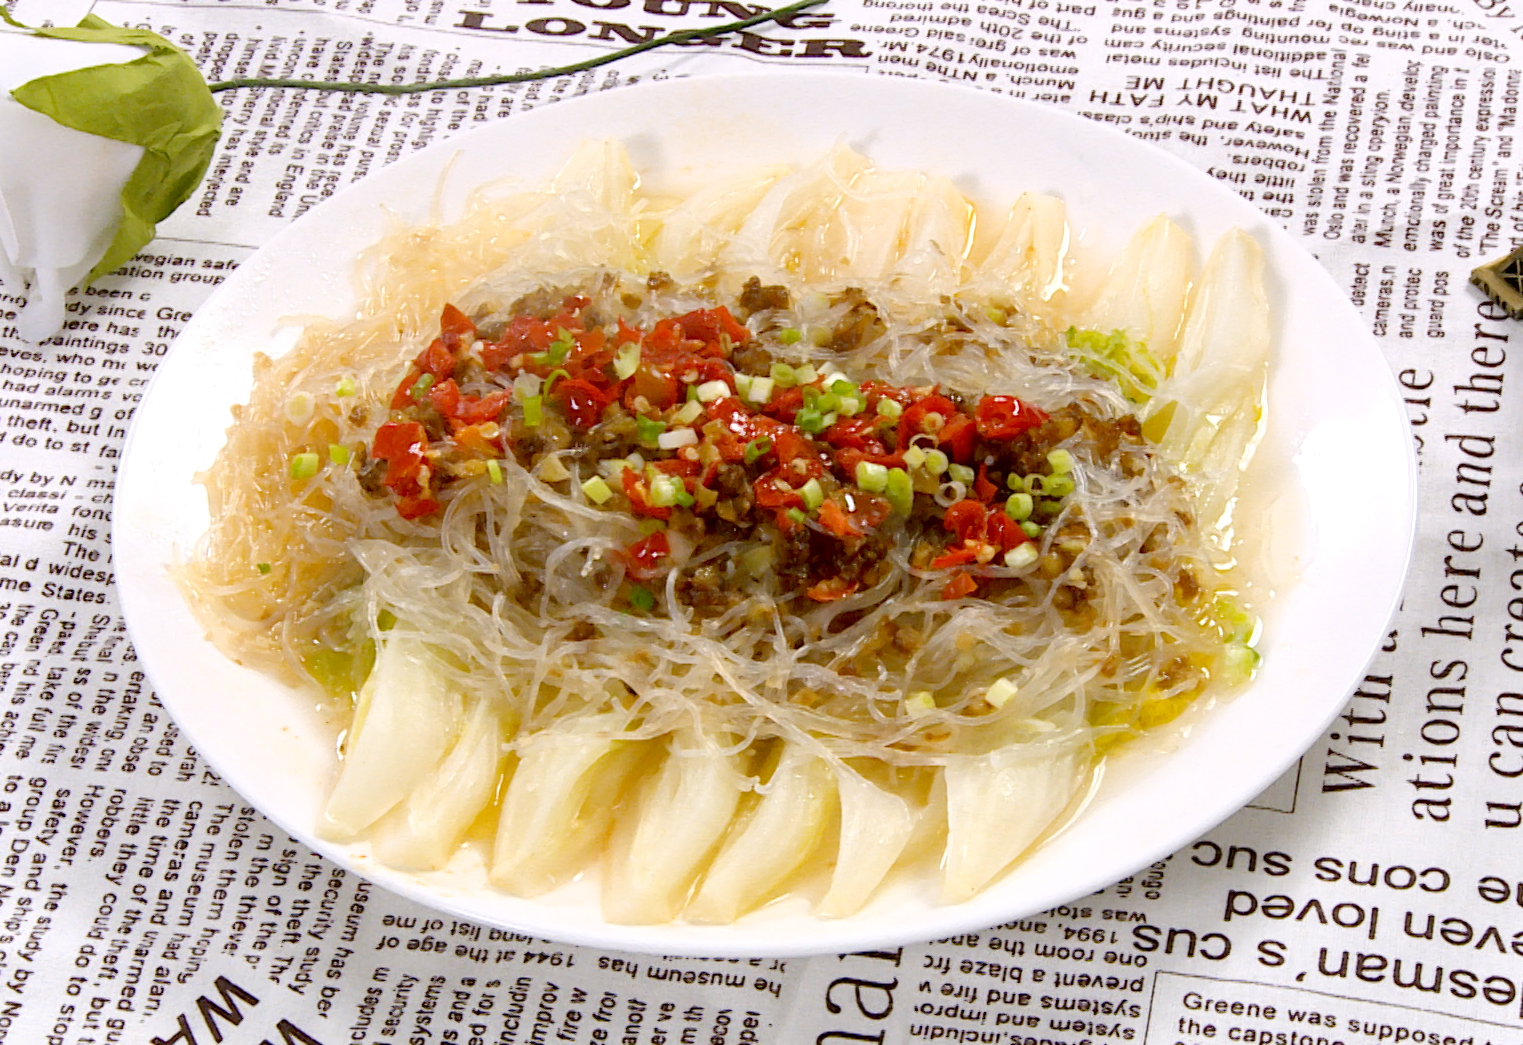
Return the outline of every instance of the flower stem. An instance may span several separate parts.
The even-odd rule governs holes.
[[[742,20],[702,29],[677,31],[630,47],[572,64],[530,72],[411,84],[380,84],[333,82],[292,79],[268,79],[252,78],[236,79],[210,84],[210,90],[214,93],[241,88],[284,88],[338,92],[398,95],[444,90],[473,88],[536,81],[591,70],[659,47],[707,39],[769,22],[779,22],[809,8],[818,6],[827,0],[798,0],[787,6],[757,14]]]

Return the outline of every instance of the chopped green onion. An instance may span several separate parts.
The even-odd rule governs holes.
[[[832,412],[836,411],[840,404],[840,397],[832,392],[828,392],[819,395],[815,400],[814,404],[819,410],[827,412]]]
[[[801,340],[802,336],[801,332],[794,328],[785,328],[779,332],[778,338],[781,343],[790,345],[796,343]]]
[[[659,531],[666,529],[666,523],[662,520],[650,518],[644,518],[639,521],[639,530],[642,536],[649,536]]]
[[[796,386],[798,382],[797,374],[792,366],[786,363],[776,362],[771,364],[769,373],[771,378],[777,387],[788,388]]]
[[[1069,475],[1061,474],[1046,477],[1045,484],[1045,492],[1048,496],[1059,498],[1064,497],[1072,493],[1075,487],[1074,481]]]
[[[317,473],[319,466],[319,456],[311,451],[293,455],[289,464],[289,474],[292,479],[301,480],[309,479]]]
[[[838,409],[843,416],[854,416],[862,412],[866,406],[866,399],[860,392],[856,392],[851,395],[842,397]]]
[[[1012,473],[1007,476],[1006,483],[1009,489],[1018,492],[1025,492],[1025,482],[1023,477],[1016,473]]]
[[[965,484],[971,484],[975,479],[975,473],[972,468],[964,465],[954,463],[949,466],[948,473],[952,481],[959,482]]]
[[[1018,691],[1018,687],[1007,679],[1002,677],[991,684],[985,694],[985,700],[997,709],[1002,708]]]
[[[1039,495],[1045,493],[1047,489],[1047,481],[1048,477],[1037,474],[1026,475],[1023,479],[1023,486],[1030,493]]]
[[[541,390],[543,392],[548,393],[556,380],[563,378],[570,379],[570,373],[564,369],[557,369],[553,371],[544,379]]]
[[[747,465],[752,464],[760,457],[771,450],[772,443],[769,437],[759,437],[748,442],[744,451],[744,460]]]
[[[912,469],[918,468],[925,463],[927,455],[925,450],[921,447],[913,445],[903,453],[902,456],[907,466]]]
[[[695,498],[686,491],[685,484],[678,481],[674,495],[676,505],[683,507],[691,507],[695,502]]]
[[[698,419],[703,413],[702,405],[695,399],[688,402],[672,416],[673,423],[681,425],[689,425]]]
[[[1042,535],[1043,529],[1040,525],[1028,519],[1020,522],[1020,526],[1023,532],[1034,541]]]
[[[764,404],[770,400],[774,389],[775,381],[769,377],[756,377],[750,382],[750,386],[744,393],[746,399],[753,403]]]
[[[730,386],[724,380],[715,380],[702,383],[696,387],[696,397],[701,402],[710,402],[726,396],[730,394]]]
[[[936,706],[933,695],[930,691],[918,691],[909,695],[904,702],[906,712],[913,718],[921,717],[935,710]]]
[[[1053,475],[1066,475],[1073,469],[1074,459],[1071,453],[1065,449],[1056,449],[1048,453],[1047,458]]]
[[[490,483],[494,485],[500,485],[503,481],[502,471],[499,462],[493,458],[486,461],[486,466]]]
[[[1036,561],[1039,555],[1035,544],[1028,542],[1020,545],[1006,553],[1004,559],[1005,564],[1008,568],[1017,569],[1025,567]]]
[[[950,461],[946,453],[937,449],[925,451],[924,458],[925,470],[933,477],[943,475],[950,465]]]
[[[288,397],[284,405],[285,413],[288,419],[294,424],[303,425],[310,421],[313,415],[315,406],[314,399],[308,392],[295,392]]]
[[[823,502],[824,496],[823,489],[817,478],[811,478],[799,491],[807,510],[812,511],[819,508]]]
[[[885,493],[892,507],[898,514],[909,515],[913,507],[914,490],[908,471],[898,468],[888,470]]]
[[[345,377],[337,383],[334,394],[339,397],[346,397],[356,395],[356,384],[352,377]]]
[[[1027,493],[1021,492],[1012,494],[1006,501],[1005,510],[1007,515],[1012,519],[1019,522],[1028,519],[1032,512],[1034,505],[1033,497]]]
[[[796,413],[795,424],[806,433],[817,434],[824,430],[826,426],[824,422],[824,416],[819,409],[812,407],[803,407]]]
[[[256,565],[258,572],[262,575],[266,575],[270,573],[272,568],[270,564],[266,562],[261,562]]]
[[[795,369],[799,385],[811,385],[818,379],[818,373],[815,367],[811,364],[807,363]]]
[[[660,436],[666,431],[668,425],[664,422],[638,415],[636,417],[637,434],[639,441],[646,444],[655,443]]]
[[[752,384],[755,379],[752,375],[742,372],[737,372],[734,376],[736,390],[741,398],[745,399],[749,398]]]
[[[543,421],[543,395],[527,396],[523,401],[524,424],[528,427],[538,427]]]
[[[631,377],[639,367],[641,358],[641,349],[639,343],[626,343],[619,348],[615,354],[614,361],[615,374],[622,380]]]
[[[829,390],[838,396],[844,397],[849,396],[854,396],[858,390],[856,385],[844,377],[832,380],[829,384]]]
[[[575,343],[572,334],[563,328],[559,328],[557,332],[557,339],[548,346],[549,362],[558,365],[564,361],[570,353]]]
[[[604,504],[613,496],[613,492],[606,481],[600,476],[594,476],[582,482],[581,487],[584,494],[592,501],[597,504]],[[495,461],[488,464],[495,464]]]
[[[857,464],[855,477],[857,485],[867,492],[882,492],[886,489],[888,478],[888,469],[885,465],[862,461]]]
[[[883,396],[877,402],[875,408],[877,415],[891,419],[896,419],[900,417],[903,408],[897,401]]]
[[[639,585],[631,585],[629,595],[629,603],[641,612],[649,612],[653,610],[655,605],[655,596],[651,591]]]
[[[838,413],[833,410],[822,417],[823,428],[828,429],[838,421]]]
[[[351,452],[349,448],[340,444],[329,444],[328,451],[328,455],[331,462],[336,465],[347,465],[351,457]]]
[[[680,480],[666,474],[658,474],[649,482],[649,503],[655,507],[670,507],[679,504],[679,491],[685,494],[685,490]]]
[[[992,306],[986,308],[984,311],[985,318],[997,325],[1004,325],[1007,319],[1007,314],[1001,309]]]
[[[660,449],[673,450],[696,444],[699,440],[698,432],[689,427],[682,427],[659,434],[656,441],[657,445]]]
[[[1257,651],[1246,645],[1230,642],[1223,650],[1218,676],[1231,684],[1237,684],[1250,680],[1262,658]]]
[[[412,399],[417,400],[421,399],[436,381],[432,374],[424,373],[418,378],[410,389],[408,394]]]
[[[786,512],[786,516],[790,521],[801,525],[807,523],[807,517],[804,512],[796,508],[791,508]]]

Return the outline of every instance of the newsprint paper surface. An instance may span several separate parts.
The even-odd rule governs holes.
[[[1470,269],[1523,243],[1523,8],[1508,0],[836,0],[789,23],[538,84],[474,91],[459,105],[321,95],[224,93],[228,121],[206,182],[138,258],[73,300],[70,329],[38,347],[13,336],[19,287],[0,287],[0,1042],[28,1045],[341,1045],[347,1043],[706,1045],[980,1042],[1038,1045],[1517,1045],[1523,1040],[1523,452],[1517,369],[1523,330],[1466,285]],[[553,99],[654,77],[823,67],[962,83],[1048,103],[1124,129],[1211,173],[1303,238],[1365,317],[1405,391],[1420,468],[1421,514],[1414,567],[1388,637],[1334,725],[1283,779],[1218,829],[1137,875],[1054,911],[965,936],[878,952],[794,960],[703,960],[600,953],[456,921],[394,897],[331,865],[269,823],[200,761],[154,698],[118,612],[109,539],[116,460],[137,401],[191,313],[252,250],[324,197],[422,146]],[[721,0],[98,0],[96,15],[160,32],[192,54],[209,80],[316,69],[326,78],[420,80],[561,64],[618,48],[650,32],[718,24],[757,9]],[[72,22],[92,4],[20,0],[13,12],[34,24]],[[260,129],[274,104],[311,144],[280,143]]]

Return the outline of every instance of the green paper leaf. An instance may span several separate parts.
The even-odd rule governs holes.
[[[144,154],[121,192],[123,211],[120,226],[104,255],[85,278],[86,284],[122,265],[155,236],[156,224],[166,218],[197,189],[209,165],[218,137],[222,113],[192,59],[164,38],[146,30],[115,27],[90,14],[77,27],[33,29],[36,36],[77,41],[125,44],[146,48],[148,53],[130,62],[89,67],[32,80],[10,92],[17,102],[73,129],[144,147]]]

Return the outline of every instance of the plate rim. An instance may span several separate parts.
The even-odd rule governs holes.
[[[597,111],[635,108],[646,97],[692,94],[699,83],[723,91],[801,91],[811,81],[823,89],[869,91],[902,98],[918,97],[955,110],[998,102],[1044,123],[1053,121],[1073,127],[1076,135],[1126,150],[1144,149],[1171,174],[1226,192],[1213,178],[1183,160],[1112,127],[1089,121],[1069,112],[962,86],[923,80],[790,70],[788,74],[747,72],[652,81],[565,99],[436,143],[369,176],[311,210],[269,239],[202,305],[176,341],[193,345],[205,338],[228,300],[260,281],[262,269],[329,215],[338,214],[408,173],[454,165],[447,158],[491,137],[534,136],[539,124],[576,115],[570,106]],[[531,900],[522,905],[547,913],[545,921],[501,922],[413,876],[390,871],[355,855],[353,848],[318,840],[312,827],[294,822],[255,799],[246,799],[273,822],[327,859],[413,901],[463,917],[588,946],[674,955],[791,956],[895,945],[927,938],[920,927],[934,921],[938,936],[989,928],[991,889],[967,904],[926,908],[931,915],[865,930],[856,919],[829,920],[806,915],[817,935],[804,941],[751,934],[745,919],[731,926],[625,926],[597,921],[591,929],[556,921],[557,907]],[[148,495],[146,468],[137,454],[139,439],[157,413],[176,358],[189,358],[174,350],[154,376],[133,418],[119,470],[113,526],[121,607],[146,672],[170,715],[180,724],[185,693],[162,691],[156,681],[170,652],[152,638],[145,644],[138,636],[154,632],[144,563],[130,561],[143,535],[132,512]],[[1405,467],[1400,570],[1386,584],[1380,628],[1389,622],[1400,598],[1416,532],[1416,458],[1403,424],[1400,430]],[[1212,820],[1160,833],[1156,843],[1126,860],[1130,870],[1149,865],[1235,813],[1258,792],[1231,788],[1232,799],[1213,802]],[[1290,249],[1312,267],[1301,275],[1322,282],[1351,318],[1359,319],[1329,274],[1297,240],[1244,201],[1233,199],[1253,213],[1255,237],[1268,237],[1278,254]],[[1333,721],[1367,656],[1351,671],[1345,667],[1335,702],[1329,697],[1323,718],[1296,731],[1305,740],[1257,790],[1273,782]],[[1358,321],[1360,363],[1378,362],[1391,408],[1401,403],[1395,379],[1373,337]],[[1073,900],[1120,877],[1108,871],[1079,877],[1066,896]],[[242,796],[265,790],[202,754],[206,762]],[[1040,905],[1001,917],[1021,917],[1050,907],[1045,898]],[[198,752],[203,751],[194,730],[181,725]]]

